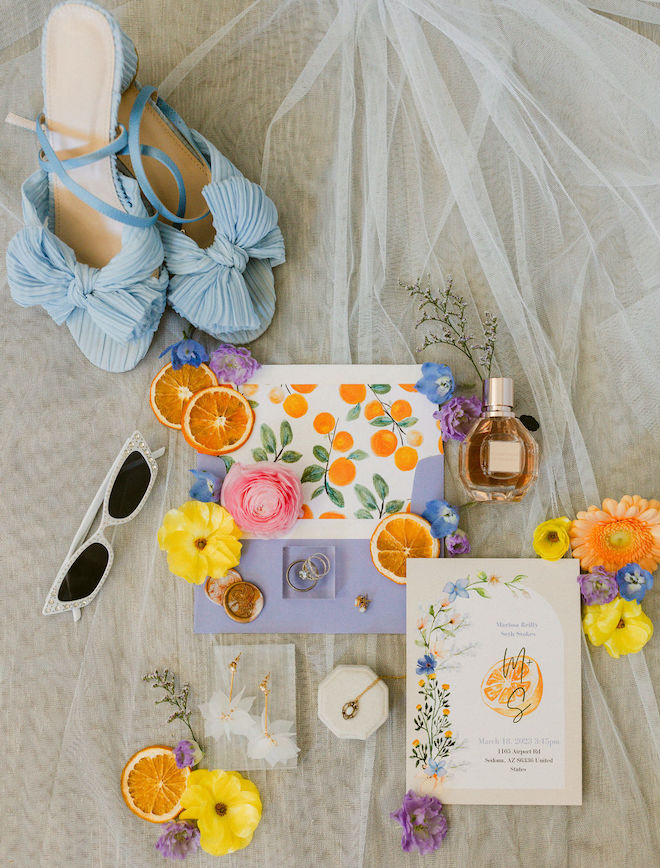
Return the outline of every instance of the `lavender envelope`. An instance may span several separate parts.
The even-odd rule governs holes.
[[[194,633],[406,633],[405,587],[390,581],[379,573],[372,564],[368,539],[284,539],[273,540],[245,539],[239,570],[244,579],[254,582],[263,592],[265,604],[262,613],[250,624],[240,624],[231,620],[220,606],[213,603],[206,597],[203,585],[194,588]],[[334,597],[303,593],[283,598],[284,547],[298,547],[324,551],[330,546],[334,547]],[[411,511],[420,515],[429,499],[444,497],[444,467],[443,454],[421,459],[416,467],[411,496]],[[224,476],[223,460],[199,455],[198,467]],[[357,594],[366,594],[372,601],[366,613],[360,613],[353,603]]]

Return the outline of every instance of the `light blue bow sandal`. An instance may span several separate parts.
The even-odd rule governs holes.
[[[128,129],[128,158],[122,157],[139,182],[144,195],[161,216],[159,223],[170,278],[168,301],[177,312],[195,326],[221,340],[237,343],[251,342],[266,330],[274,315],[276,298],[272,268],[284,262],[284,243],[279,227],[276,207],[260,186],[247,180],[230,161],[197,131],[189,128],[175,111],[162,100],[155,98],[155,89],[132,84],[123,94],[119,111],[119,119]]]
[[[133,368],[146,353],[165,307],[168,276],[163,266],[163,246],[156,224],[158,214],[148,215],[136,181],[120,173],[116,156],[127,148],[128,132],[118,125],[118,110],[122,92],[132,83],[137,70],[137,56],[133,45],[107,11],[85,0],[55,6],[43,27],[43,69],[44,113],[37,119],[36,132],[42,149],[39,158],[41,168],[25,182],[21,190],[25,226],[10,242],[6,257],[11,295],[20,306],[41,305],[59,325],[65,322],[83,354],[96,366],[115,373]]]

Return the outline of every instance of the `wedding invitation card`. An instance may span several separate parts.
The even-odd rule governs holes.
[[[455,559],[408,560],[407,569],[407,704],[406,751],[407,787],[421,794],[433,794],[448,804],[581,804],[581,696],[579,564],[574,560],[546,561],[539,559]]]

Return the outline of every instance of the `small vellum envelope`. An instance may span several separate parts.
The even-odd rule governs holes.
[[[212,648],[210,652],[207,692],[203,702],[208,701],[215,691],[221,690],[228,695],[231,675],[229,664],[241,653],[234,680],[234,695],[244,688],[244,696],[255,696],[250,713],[261,724],[264,707],[264,695],[259,688],[260,681],[269,673],[268,721],[284,720],[292,721],[294,731],[291,737],[296,740],[296,684],[295,645],[289,644],[242,645],[237,643]],[[228,770],[255,770],[272,768],[265,760],[249,758],[247,753],[248,741],[246,737],[238,735],[218,739],[210,738],[204,732],[205,765],[210,768],[218,768]],[[275,769],[296,769],[298,757],[276,764]]]

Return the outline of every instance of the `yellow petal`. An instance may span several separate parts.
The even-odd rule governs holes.
[[[243,839],[251,837],[259,823],[261,814],[259,810],[254,806],[249,804],[236,804],[231,807],[227,815],[233,834]]]
[[[192,547],[191,549],[180,549],[168,552],[168,566],[171,572],[184,579],[190,583],[201,584],[205,579],[208,574],[206,568],[206,559],[202,557],[200,553]]]
[[[237,845],[241,842],[233,835],[226,817],[221,817],[216,814],[212,817],[209,813],[198,820],[198,826],[200,830],[200,845],[206,852],[216,856],[225,855],[238,849]]]
[[[216,803],[224,803],[229,806],[235,799],[240,796],[241,788],[237,773],[219,771],[214,778],[212,786],[212,792]]]

